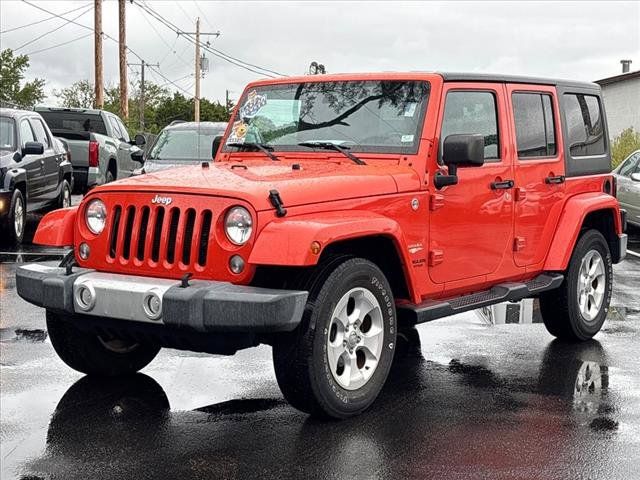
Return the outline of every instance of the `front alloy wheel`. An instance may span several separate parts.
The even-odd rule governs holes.
[[[382,271],[374,264],[366,259],[342,256],[323,261],[300,288],[310,291],[302,321],[295,331],[281,336],[273,346],[274,369],[281,391],[293,407],[319,417],[346,418],[361,413],[373,403],[386,381],[394,356],[396,337],[395,304],[390,286]]]

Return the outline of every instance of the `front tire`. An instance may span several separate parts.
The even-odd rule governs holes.
[[[606,317],[612,294],[612,281],[613,277],[612,260],[607,241],[599,231],[592,229],[583,233],[576,244],[562,285],[557,289],[545,292],[540,297],[540,308],[544,323],[549,333],[560,339],[568,341],[585,341],[590,339],[601,329]]]
[[[5,231],[6,229],[6,241],[8,245],[17,246],[21,244],[23,240],[26,226],[26,215],[27,209],[24,197],[21,191],[16,188],[13,193],[8,214],[6,220]]]
[[[160,350],[158,346],[115,338],[107,338],[80,330],[72,322],[60,315],[47,310],[46,320],[49,337],[56,352],[62,361],[75,370],[86,374],[104,376],[115,376],[135,373],[149,364],[155,357]]]
[[[274,366],[278,383],[285,398],[295,408],[318,417],[345,418],[359,414],[373,403],[386,381],[393,359],[396,340],[396,316],[394,300],[387,280],[381,270],[373,263],[361,258],[339,257],[320,266],[307,288],[310,292],[302,322],[294,332],[278,340],[273,347]]]

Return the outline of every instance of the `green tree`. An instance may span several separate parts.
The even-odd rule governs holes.
[[[95,91],[93,83],[86,79],[77,81],[70,86],[62,89],[59,91],[54,90],[53,94],[61,100],[62,106],[70,108],[93,108],[95,101]]]
[[[21,84],[25,77],[25,72],[29,66],[29,58],[25,55],[14,56],[14,52],[10,49],[0,50],[0,103],[5,104],[14,105],[21,108],[30,108],[42,101],[45,97],[44,90],[45,80],[36,78],[32,81]]]
[[[632,126],[620,132],[622,133],[613,140],[611,145],[612,161],[612,166],[615,168],[631,153],[636,150],[640,149],[640,132],[635,132]]]

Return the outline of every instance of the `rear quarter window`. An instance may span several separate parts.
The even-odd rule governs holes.
[[[570,156],[573,158],[601,155],[605,154],[605,144],[604,127],[602,109],[598,97],[592,95],[580,94],[572,94],[566,93],[564,96],[564,104],[567,133],[567,139]]]

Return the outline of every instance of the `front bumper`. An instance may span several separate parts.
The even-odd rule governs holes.
[[[1,220],[8,216],[9,210],[10,212],[11,203],[13,192],[9,190],[0,190],[0,220]]]
[[[16,271],[16,288],[19,295],[28,302],[53,311],[74,315],[86,315],[100,318],[122,320],[122,326],[126,327],[126,322],[153,324],[199,332],[269,333],[290,331],[296,328],[302,317],[308,291],[279,290],[235,285],[225,282],[193,280],[184,289],[178,280],[106,273],[75,267],[68,275],[66,270],[51,263],[21,265]]]

